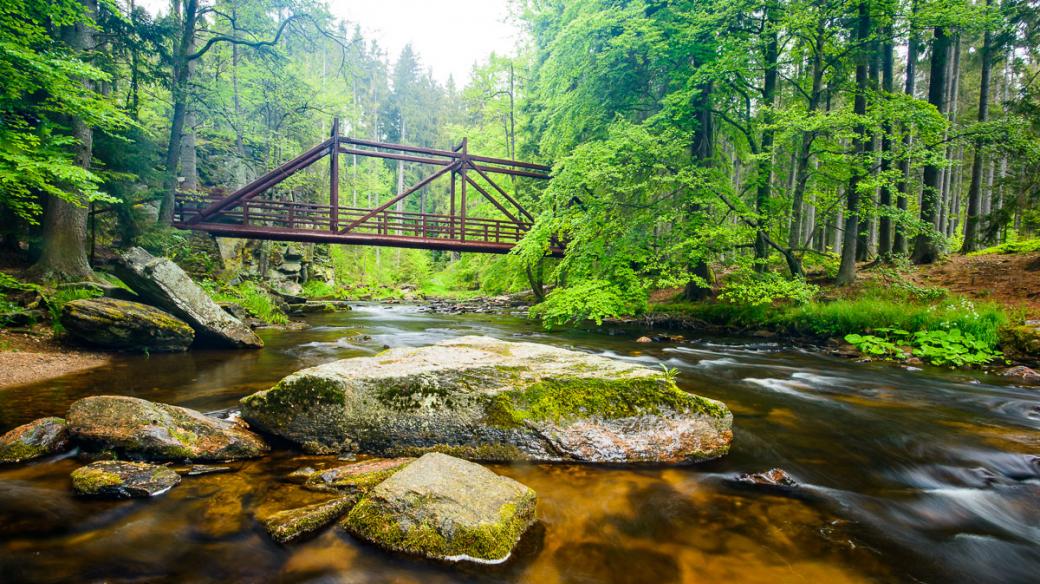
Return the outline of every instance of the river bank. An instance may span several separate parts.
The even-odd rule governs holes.
[[[110,354],[92,351],[70,345],[62,340],[51,328],[41,325],[22,331],[0,329],[0,389],[7,387],[48,380],[104,366],[110,363],[112,358]]]
[[[1040,565],[1029,527],[1037,520],[1031,506],[1040,472],[1034,457],[1040,442],[1034,390],[1016,388],[997,376],[927,367],[915,372],[876,363],[859,363],[793,347],[774,338],[732,338],[693,334],[683,343],[635,343],[637,337],[655,332],[636,323],[545,332],[537,321],[511,315],[433,313],[419,306],[358,303],[350,312],[309,314],[303,330],[260,329],[266,347],[259,351],[194,350],[182,353],[116,355],[111,367],[0,391],[0,432],[47,415],[62,415],[74,401],[100,393],[128,395],[208,412],[233,407],[242,396],[268,388],[296,370],[344,358],[378,355],[385,347],[417,347],[472,334],[568,347],[613,359],[676,370],[679,387],[727,403],[733,412],[734,443],[728,457],[696,467],[603,468],[569,464],[492,465],[492,469],[538,491],[538,524],[509,562],[496,568],[461,569],[388,555],[337,529],[287,547],[271,542],[255,518],[275,509],[315,503],[314,495],[287,484],[285,477],[301,467],[325,468],[345,464],[334,456],[314,456],[283,448],[264,458],[228,464],[235,471],[193,477],[160,498],[141,503],[85,501],[71,495],[67,477],[82,463],[69,458],[0,469],[0,571],[13,581],[56,582],[80,579],[115,580],[177,578],[195,582],[338,579],[452,582],[461,579],[525,582],[577,579],[600,582],[789,581],[1025,581]],[[776,467],[785,469],[801,487],[787,493],[734,487],[735,477]],[[950,510],[939,527],[934,520],[938,508]]]

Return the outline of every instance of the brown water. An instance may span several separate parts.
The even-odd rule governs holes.
[[[940,370],[908,371],[887,365],[858,364],[767,342],[702,337],[679,345],[637,345],[638,330],[601,330],[546,334],[524,319],[503,316],[423,314],[413,307],[362,305],[350,313],[315,316],[308,331],[265,331],[266,349],[255,352],[194,352],[178,355],[126,356],[107,368],[31,386],[0,390],[0,432],[43,415],[62,415],[70,402],[92,394],[125,394],[209,411],[233,406],[239,397],[270,385],[296,369],[339,358],[372,354],[387,346],[417,346],[468,333],[567,346],[642,363],[679,368],[682,387],[726,402],[734,412],[735,447],[727,458],[695,467],[634,469],[567,465],[496,465],[495,470],[526,483],[539,493],[538,523],[506,566],[445,566],[386,553],[358,541],[334,527],[305,542],[284,547],[271,542],[253,517],[323,499],[282,479],[299,466],[333,466],[338,461],[281,450],[269,458],[236,464],[234,473],[187,478],[168,494],[146,501],[111,502],[82,500],[71,496],[68,475],[79,463],[68,457],[0,469],[0,582],[260,582],[264,581],[377,582],[768,582],[1036,582],[1040,571],[1040,391],[1003,386],[993,377]],[[776,465],[785,469],[804,486],[795,496],[737,488],[729,480],[741,472],[765,470]],[[350,340],[362,332],[372,340]]]

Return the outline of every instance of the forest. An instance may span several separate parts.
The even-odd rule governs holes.
[[[397,296],[402,287],[457,298],[534,290],[534,314],[549,326],[652,314],[663,290],[681,290],[669,311],[711,298],[713,306],[684,307],[700,317],[728,321],[781,321],[826,295],[882,302],[886,289],[907,289],[927,298],[929,285],[911,277],[915,269],[982,251],[1034,251],[1040,220],[1040,93],[1036,3],[1028,1],[876,0],[857,2],[746,1],[525,1],[510,7],[525,36],[514,55],[488,55],[463,84],[438,82],[410,46],[391,62],[385,50],[319,2],[175,0],[157,16],[132,2],[64,0],[49,2],[5,0],[2,19],[3,125],[0,129],[2,247],[30,281],[89,281],[107,253],[134,245],[195,264],[208,258],[189,233],[172,227],[176,193],[229,193],[324,139],[339,118],[344,136],[446,149],[466,137],[473,152],[551,165],[552,181],[510,180],[508,189],[536,218],[523,240],[508,256],[332,245],[318,247],[331,268],[306,290],[343,296]],[[341,161],[341,190],[353,206],[372,207],[423,177],[417,164],[352,156]],[[328,170],[310,169],[275,189],[286,200],[327,204]],[[397,211],[447,212],[448,188],[432,184],[396,206]],[[818,331],[846,334],[899,323],[866,321]],[[241,274],[208,266],[212,287],[221,288]],[[563,260],[546,257],[552,242],[566,242]],[[497,209],[478,200],[472,213],[496,217]],[[760,314],[765,305],[784,309]]]
[[[0,579],[4,582],[456,582],[674,584],[705,582],[1036,582],[1040,562],[1040,0],[0,0]]]

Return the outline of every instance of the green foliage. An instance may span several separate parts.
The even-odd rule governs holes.
[[[971,256],[998,254],[1029,253],[1040,251],[1040,237],[1033,239],[1022,239],[1012,240],[1005,243],[987,248],[970,253]]]
[[[76,300],[101,297],[102,291],[96,288],[87,288],[69,287],[57,290],[45,296],[45,302],[51,318],[53,329],[57,332],[61,332],[64,330],[60,323],[60,317],[63,307],[69,302]]]
[[[960,329],[954,328],[946,330],[923,330],[911,332],[904,329],[882,328],[873,329],[876,335],[847,334],[844,339],[865,354],[886,358],[906,359],[908,355],[907,350],[924,361],[937,365],[968,366],[981,366],[999,358],[1004,354],[994,349],[993,345],[977,338],[972,333],[963,333]]]
[[[264,322],[274,324],[285,324],[289,322],[288,316],[281,309],[272,294],[258,284],[248,280],[235,285],[219,284],[211,280],[206,280],[201,282],[202,287],[218,302],[231,302],[239,304],[254,317]]]
[[[729,278],[724,285],[719,295],[720,299],[736,304],[753,305],[768,305],[779,301],[790,302],[796,304],[806,304],[812,301],[819,293],[819,287],[808,283],[802,278],[786,278],[779,274],[774,272],[759,274],[748,272],[740,277]]]
[[[638,288],[624,288],[612,282],[601,280],[585,280],[573,286],[555,289],[547,296],[546,301],[531,308],[531,316],[541,318],[545,327],[551,329],[571,323],[579,323],[585,320],[592,320],[598,325],[608,318],[616,318],[641,312],[646,309],[646,292]]]

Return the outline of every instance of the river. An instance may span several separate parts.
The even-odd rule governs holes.
[[[629,468],[570,465],[492,465],[493,469],[531,486],[539,493],[538,522],[508,563],[498,567],[446,566],[382,552],[333,527],[305,542],[284,547],[271,542],[253,515],[322,500],[283,480],[290,471],[305,465],[334,464],[335,459],[305,456],[283,449],[264,459],[234,464],[235,472],[186,478],[177,488],[156,499],[114,502],[76,499],[71,493],[68,474],[79,465],[74,458],[62,457],[24,466],[0,467],[0,581],[7,582],[454,582],[458,581],[671,583],[688,582],[1036,582],[1040,571],[1040,391],[1018,388],[983,374],[936,369],[910,370],[886,364],[860,364],[762,339],[703,338],[686,331],[688,342],[637,344],[639,327],[545,333],[534,323],[518,316],[429,314],[414,306],[361,304],[351,312],[310,316],[308,330],[260,330],[267,347],[253,352],[192,351],[184,354],[119,357],[111,366],[38,384],[0,390],[0,432],[44,415],[63,415],[69,403],[92,394],[122,394],[209,411],[233,406],[240,397],[268,386],[295,370],[335,359],[374,354],[385,346],[420,346],[459,335],[478,334],[564,346],[652,366],[678,369],[680,387],[727,403],[734,413],[734,446],[726,458],[692,467]],[[743,488],[731,481],[737,474],[782,467],[803,486],[790,494]]]

